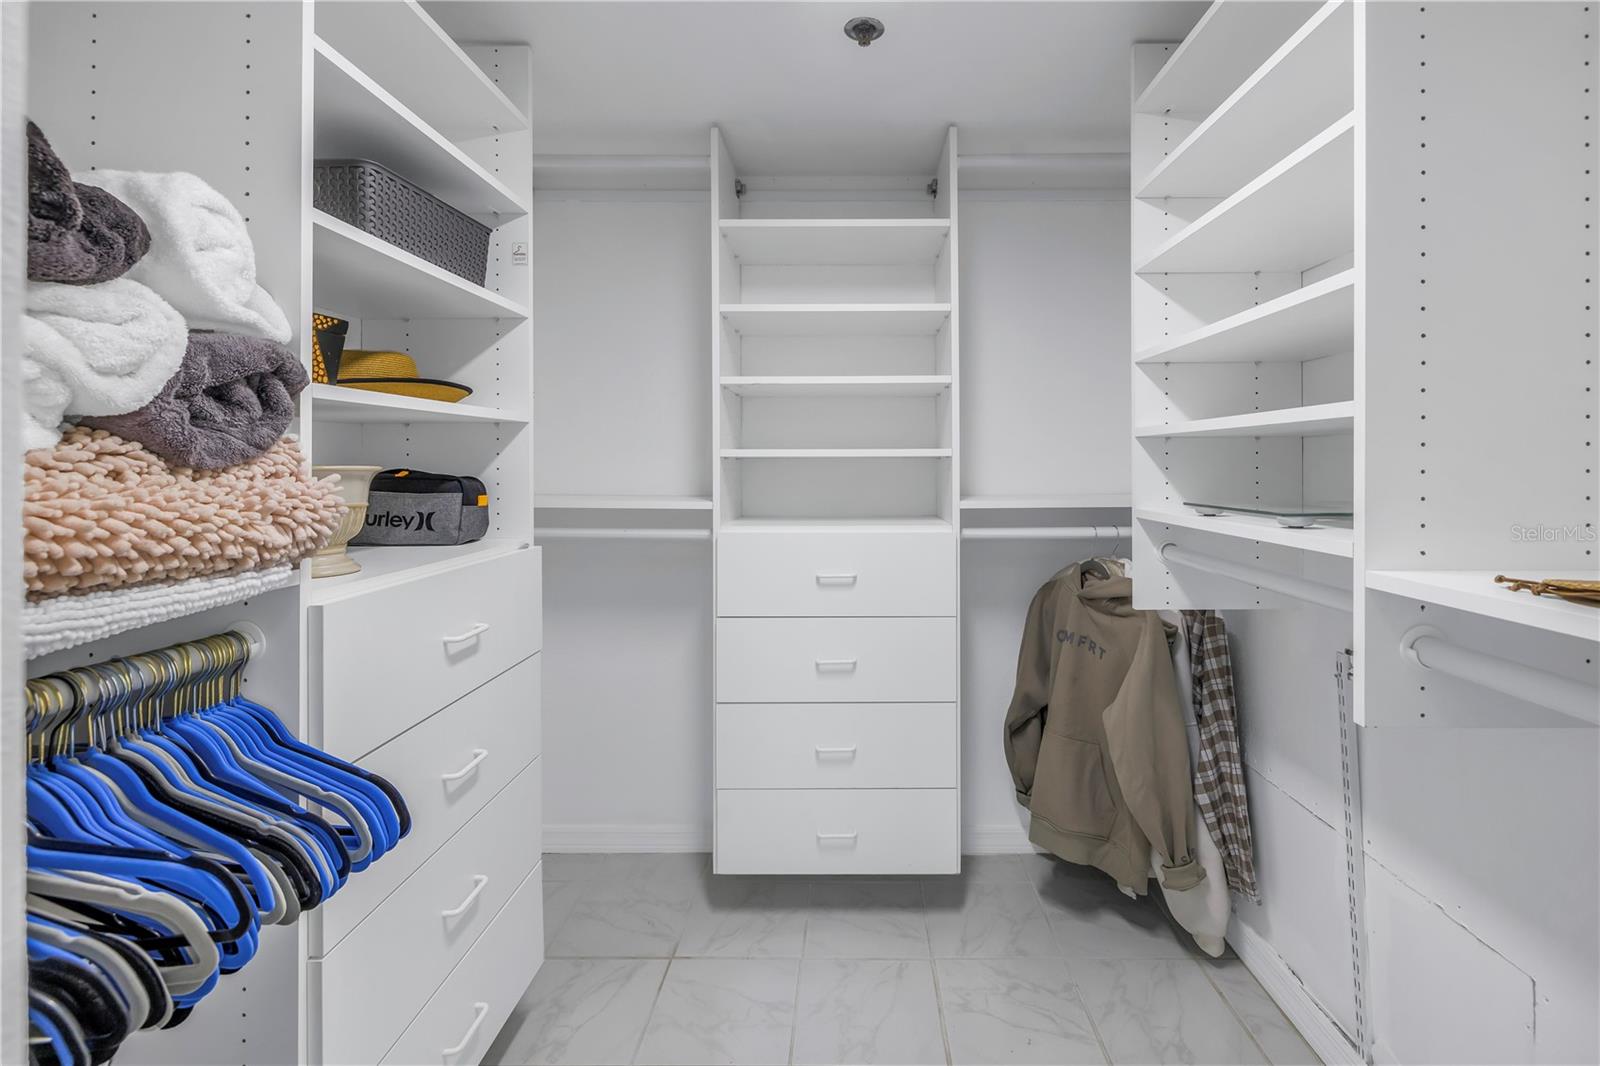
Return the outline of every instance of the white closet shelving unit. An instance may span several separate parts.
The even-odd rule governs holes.
[[[1424,875],[1368,862],[1376,845],[1394,862],[1396,828],[1427,837],[1442,822],[1406,792],[1442,778],[1395,779],[1396,751],[1431,752],[1414,730],[1505,728],[1507,750],[1533,751],[1542,730],[1600,725],[1600,614],[1589,608],[1503,589],[1493,576],[1600,579],[1600,481],[1593,461],[1600,407],[1595,288],[1598,246],[1595,4],[1256,4],[1219,0],[1181,46],[1136,45],[1133,117],[1133,374],[1136,606],[1189,608],[1328,607],[1351,613],[1352,701],[1340,733],[1353,992],[1334,992],[1354,1013],[1313,1004],[1299,983],[1269,979],[1285,965],[1255,934],[1239,950],[1326,1059],[1394,1061],[1443,1053],[1437,1026],[1399,1006],[1402,987],[1439,986],[1441,958],[1459,959],[1454,988],[1486,981],[1504,959],[1469,958],[1463,924],[1393,918]],[[1204,514],[1188,502],[1255,508],[1348,501],[1354,520],[1298,529],[1250,514]],[[1551,1001],[1498,1003],[1466,1031],[1534,1046],[1535,1020]],[[1508,755],[1503,788],[1537,787],[1539,768]],[[1301,637],[1330,632],[1325,614],[1283,621]],[[1560,830],[1529,824],[1536,850],[1562,848]],[[1388,801],[1363,834],[1363,787]],[[1361,762],[1370,744],[1383,756],[1369,785]],[[1449,1054],[1470,1054],[1479,1037],[1467,1036]],[[1470,912],[1459,894],[1439,914]],[[1432,891],[1453,889],[1431,868]],[[1505,881],[1483,892],[1518,891]]]
[[[255,243],[259,280],[293,322],[299,356],[309,366],[312,310],[351,320],[349,345],[410,352],[424,375],[460,381],[474,390],[466,403],[450,404],[317,384],[301,395],[296,431],[309,460],[479,475],[493,501],[489,537],[462,547],[353,549],[360,573],[312,581],[307,563],[288,585],[234,604],[179,615],[28,662],[27,675],[205,635],[247,619],[266,633],[266,647],[250,664],[247,690],[313,742],[390,778],[409,801],[411,836],[294,928],[269,928],[249,969],[224,981],[181,1027],[130,1039],[118,1062],[411,1062],[478,1061],[542,960],[539,719],[541,622],[539,549],[533,548],[532,383],[528,206],[531,200],[530,59],[526,46],[458,45],[412,0],[311,4],[29,4],[25,69],[7,39],[7,79],[26,69],[30,113],[80,178],[98,167],[194,171],[241,208]],[[314,158],[374,158],[493,228],[487,282],[475,285],[312,208]],[[6,566],[6,592],[20,601],[14,564]],[[471,893],[468,907],[446,923],[438,917]]]
[[[748,202],[721,132],[711,130],[711,203],[713,449],[715,868],[718,873],[942,873],[959,869],[958,426],[959,353],[955,129],[950,130],[923,206],[895,205],[911,218],[816,218],[828,203]]]

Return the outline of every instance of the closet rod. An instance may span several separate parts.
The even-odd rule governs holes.
[[[1094,526],[1046,527],[969,527],[962,530],[962,539],[1029,540],[1107,540],[1132,538],[1132,528],[1125,526]]]
[[[588,539],[592,540],[615,539],[694,540],[704,540],[710,538],[710,531],[706,529],[619,528],[587,527],[549,527],[536,530],[536,539]]]
[[[1445,639],[1440,631],[1432,626],[1420,625],[1407,630],[1400,640],[1400,654],[1419,667],[1452,676],[1496,692],[1539,705],[1591,724],[1600,724],[1600,690],[1588,683],[1462,647]]]
[[[1162,546],[1160,553],[1165,560],[1258,586],[1303,601],[1347,612],[1352,612],[1351,593],[1337,587],[1290,575],[1189,550],[1169,542]]]

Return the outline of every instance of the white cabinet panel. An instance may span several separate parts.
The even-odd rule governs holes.
[[[959,872],[959,791],[950,789],[722,790],[717,791],[717,837],[716,870],[719,874],[939,874]]]
[[[718,552],[718,615],[725,616],[953,616],[957,609],[956,568],[958,545],[953,532],[868,533],[841,530],[824,532],[751,532],[721,537]]]
[[[541,576],[537,552],[524,550],[496,556],[312,608],[314,661],[320,668],[312,683],[313,721],[321,721],[323,748],[346,759],[358,758],[539,649],[541,642]]]
[[[958,653],[957,619],[951,618],[766,618],[758,619],[720,619],[717,623],[717,698],[719,702],[937,702],[957,699]]]
[[[542,656],[534,655],[486,683],[359,761],[361,766],[387,779],[404,796],[412,821],[411,831],[394,851],[355,877],[328,904],[307,916],[310,954],[315,957],[332,950],[350,931],[516,777],[540,752],[540,685]],[[536,851],[541,824],[534,820],[523,832],[533,834]]]
[[[954,788],[959,780],[959,724],[956,703],[883,703],[879,704],[722,704],[716,711],[716,777],[718,788],[769,789],[863,788]]]

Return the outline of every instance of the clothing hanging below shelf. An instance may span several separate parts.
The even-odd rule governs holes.
[[[388,781],[297,740],[273,712],[243,696],[243,670],[265,641],[259,631],[243,624],[234,631],[32,679],[27,682],[27,937],[31,1060],[49,1066],[87,1066],[108,1061],[134,1031],[180,1024],[225,974],[241,970],[257,953],[263,924],[290,925],[396,846],[412,827],[406,802]]]

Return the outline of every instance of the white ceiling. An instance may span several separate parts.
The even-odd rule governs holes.
[[[529,41],[534,51],[534,151],[539,154],[704,155],[709,125],[722,127],[742,175],[898,175],[931,173],[946,125],[959,125],[962,154],[1126,153],[1128,145],[1129,51],[1135,41],[1179,41],[1208,5],[1194,0],[863,0],[849,3],[815,0],[542,0],[535,2],[452,0],[427,5],[448,31],[463,41]],[[885,21],[886,35],[869,48],[860,48],[842,33],[847,18],[867,14]]]

